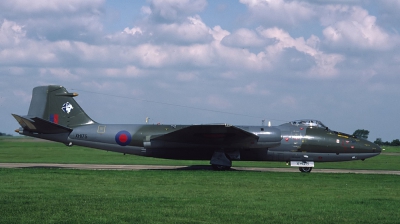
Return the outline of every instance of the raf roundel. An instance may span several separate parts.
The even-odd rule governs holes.
[[[127,131],[121,131],[116,134],[115,139],[116,143],[117,143],[122,146],[124,146],[128,145],[131,141],[131,134]]]

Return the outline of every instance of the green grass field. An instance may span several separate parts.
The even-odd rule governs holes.
[[[146,165],[208,165],[210,161],[171,160],[143,157],[132,155],[122,155],[124,154],[76,146],[70,147],[65,146],[64,144],[44,141],[33,140],[29,138],[17,138],[0,138],[0,162],[43,163],[63,163],[70,164],[74,163],[99,164],[113,164]],[[380,155],[363,161],[357,160],[358,161],[320,163],[316,163],[315,168],[348,169],[400,170],[400,147],[385,147],[386,150]],[[251,167],[279,167],[283,168],[288,167],[284,162],[256,162],[234,161],[232,166]],[[399,156],[394,156],[397,152]],[[387,155],[384,153],[390,153]]]
[[[205,170],[151,170],[129,171],[81,170],[26,168],[28,169],[0,169],[0,223],[399,223],[400,217],[400,181],[399,176],[391,175],[296,173],[253,172],[249,171],[216,172]],[[209,164],[209,161],[181,161],[158,159],[126,155],[81,147],[67,147],[61,144],[21,138],[0,138],[0,162],[26,162],[116,164],[198,165]],[[395,154],[400,152],[399,148],[394,147],[385,149],[388,155],[383,154],[365,161],[356,161],[336,163],[316,163],[316,168],[375,169],[392,170],[400,170],[400,157]],[[235,162],[233,166],[274,167],[286,167],[284,163],[274,162]]]
[[[320,174],[253,172],[239,171],[232,172],[190,171],[167,170],[161,171],[106,171],[43,169],[0,169],[0,223],[398,223],[400,216],[398,209],[400,205],[400,190],[399,177],[391,175]]]

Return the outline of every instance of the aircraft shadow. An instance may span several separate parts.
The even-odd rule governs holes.
[[[199,170],[215,171],[212,167],[211,165],[194,165],[176,168],[167,166],[164,168],[152,168],[150,164],[148,168],[144,167],[139,169],[128,169],[110,168],[106,166],[100,168],[98,167],[90,167],[90,164],[89,166],[84,168],[82,167],[68,167],[61,165],[28,165],[30,166],[20,165],[22,166],[17,166],[13,168],[32,169],[74,169],[95,170],[160,170],[158,171],[166,170],[187,171],[197,171],[195,170],[201,171]],[[233,168],[226,170],[222,170],[225,171],[231,171],[229,172],[238,171],[243,171]]]
[[[163,169],[155,169],[158,170],[185,170],[189,171],[200,170],[208,170],[215,171],[212,167],[211,165],[190,165],[192,166],[188,166],[179,168]],[[236,171],[240,171],[242,170],[237,170],[233,168],[226,170],[223,171],[231,171],[229,172]],[[223,172],[222,170],[221,172]]]

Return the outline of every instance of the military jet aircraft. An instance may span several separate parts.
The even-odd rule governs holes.
[[[233,160],[258,161],[282,161],[299,168],[300,172],[310,172],[314,166],[314,162],[328,162],[362,160],[381,154],[381,150],[379,146],[364,139],[331,130],[319,121],[311,119],[297,120],[277,126],[235,126],[227,124],[171,125],[139,124],[101,124],[96,122],[87,115],[74,99],[78,94],[69,92],[62,86],[50,85],[34,87],[28,115],[23,116],[12,114],[21,126],[16,132],[23,135],[64,143],[68,146],[76,145],[117,152],[151,157],[173,159],[209,160],[214,169],[221,170],[230,169]]]

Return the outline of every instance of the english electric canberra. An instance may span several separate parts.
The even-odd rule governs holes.
[[[364,139],[331,130],[319,121],[311,119],[297,120],[277,126],[237,126],[226,124],[176,125],[139,124],[101,124],[96,122],[87,115],[74,99],[78,94],[68,92],[64,87],[56,85],[34,87],[28,115],[24,116],[12,114],[21,126],[16,132],[23,135],[64,143],[68,146],[76,145],[117,152],[142,156],[173,159],[209,160],[214,169],[221,170],[230,169],[233,160],[256,161],[282,161],[297,167],[303,172],[310,172],[315,162],[328,162],[362,160],[381,154],[381,150],[379,146]]]

